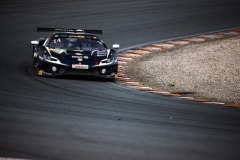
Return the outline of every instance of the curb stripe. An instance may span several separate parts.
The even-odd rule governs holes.
[[[142,48],[142,50],[152,52],[157,51],[161,51],[163,49],[156,47],[144,47],[146,48]]]
[[[127,66],[127,63],[135,59],[154,52],[157,51],[161,51],[166,50],[193,43],[197,43],[206,41],[211,40],[240,35],[240,29],[228,29],[230,30],[221,31],[210,34],[196,35],[198,36],[192,37],[184,37],[183,39],[173,40],[157,43],[149,44],[143,47],[132,48],[128,50],[123,53],[118,55],[118,60],[120,65],[118,67],[118,72],[119,77],[116,79],[120,82],[117,84],[119,84],[142,91],[150,93],[157,94],[163,96],[175,97],[180,99],[202,103],[207,104],[219,105],[223,106],[236,108],[240,108],[240,104],[227,104],[220,102],[210,102],[209,100],[205,99],[199,99],[192,97],[186,97],[180,94],[173,94],[169,92],[164,92],[157,89],[152,88],[139,83],[131,79],[126,75],[123,73],[124,71],[125,66]]]
[[[189,38],[191,39],[186,39],[193,42],[202,42],[206,40],[202,38]]]
[[[163,44],[152,44],[151,46],[163,49],[169,49],[174,47],[174,45],[170,44],[165,44],[167,43]]]

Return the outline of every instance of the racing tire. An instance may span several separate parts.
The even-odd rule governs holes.
[[[34,60],[33,63],[33,67],[35,75],[39,76],[39,72],[41,69],[40,70],[40,65],[39,60]]]

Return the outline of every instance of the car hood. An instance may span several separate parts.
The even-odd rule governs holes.
[[[52,56],[57,58],[59,59],[61,63],[68,64],[68,65],[82,63],[82,64],[86,64],[91,66],[96,65],[96,61],[98,63],[100,63],[101,60],[106,59],[107,56],[106,55],[107,51],[103,51],[103,52],[95,50],[73,50],[55,49],[49,49],[50,52]],[[103,56],[104,55],[106,56]]]

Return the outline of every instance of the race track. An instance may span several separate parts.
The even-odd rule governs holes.
[[[236,0],[180,0],[144,0],[134,1],[119,0],[89,1],[85,0],[37,1],[10,0],[5,2],[0,2],[0,48],[1,52],[0,65],[0,157],[49,160],[98,159],[131,160],[162,159],[201,160],[240,159],[240,110],[221,106],[203,104],[165,97],[139,91],[121,86],[115,83],[92,77],[73,76],[54,78],[38,77],[33,74],[31,63],[31,56],[32,48],[29,41],[42,36],[46,37],[49,33],[36,33],[36,26],[49,27],[66,27],[75,28],[102,29],[104,34],[100,37],[110,46],[115,43],[119,43],[122,49],[141,44],[167,39],[236,27],[240,27],[240,2]]]

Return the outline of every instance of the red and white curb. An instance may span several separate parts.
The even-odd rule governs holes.
[[[118,70],[118,83],[122,85],[142,91],[160,95],[163,96],[175,97],[181,99],[208,104],[212,104],[225,106],[229,107],[240,108],[240,104],[229,104],[218,102],[212,102],[208,100],[204,99],[199,99],[192,97],[186,97],[180,94],[171,94],[173,93],[163,91],[146,86],[130,78],[125,74],[124,75],[124,70],[125,66],[127,66],[129,62],[135,59],[151,53],[157,51],[163,51],[189,44],[202,42],[211,40],[218,39],[240,35],[240,29],[231,29],[229,30],[223,31],[215,33],[209,34],[200,35],[193,37],[185,38],[181,39],[162,42],[154,44],[150,44],[146,46],[134,48],[131,49],[126,51],[118,56],[119,67]]]

